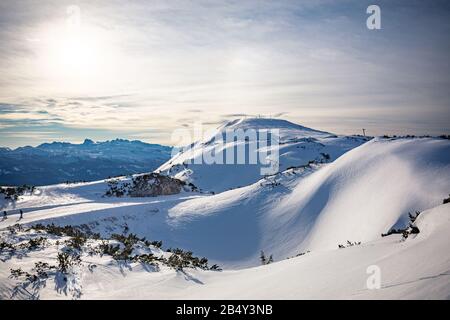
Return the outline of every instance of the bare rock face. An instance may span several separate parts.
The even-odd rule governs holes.
[[[184,182],[173,178],[155,173],[146,174],[134,177],[131,185],[128,191],[128,195],[132,197],[150,197],[162,195],[167,195],[178,194],[183,190]]]

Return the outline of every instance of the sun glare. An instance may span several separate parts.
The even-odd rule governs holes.
[[[72,33],[68,33],[58,39],[55,39],[54,43],[48,48],[50,49],[48,53],[55,70],[54,71],[62,72],[65,76],[81,76],[95,73],[100,65],[100,48],[98,48],[99,41],[95,41],[89,34],[81,32],[74,32]]]
[[[102,31],[96,28],[86,25],[79,26],[75,28],[69,28],[63,23],[55,23],[45,28],[41,34],[39,48],[39,56],[38,65],[40,76],[45,79],[60,86],[71,88],[91,86],[94,82],[98,82],[111,76],[107,73],[111,71],[113,51],[107,40],[109,40]]]

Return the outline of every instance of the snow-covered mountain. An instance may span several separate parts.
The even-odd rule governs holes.
[[[261,249],[281,259],[309,250],[333,249],[347,241],[365,242],[374,240],[392,227],[404,224],[409,212],[427,209],[439,204],[450,191],[450,142],[443,139],[400,139],[396,140],[376,139],[348,152],[331,164],[286,171],[273,179],[264,179],[249,186],[221,193],[211,197],[203,197],[184,201],[168,210],[169,222],[180,243],[184,243],[193,249],[218,260],[223,264],[231,263],[256,262]],[[222,250],[210,249],[216,246]]]
[[[0,185],[45,185],[70,181],[93,181],[113,176],[131,174],[152,171],[171,157],[171,147],[145,143],[137,140],[131,141],[120,139],[102,142],[97,142],[87,139],[81,144],[74,144],[61,142],[45,143],[35,147],[21,147],[16,149],[0,148]]]
[[[0,233],[5,251],[1,254],[0,271],[0,298],[9,298],[19,288],[16,298],[28,298],[36,296],[20,289],[24,284],[10,276],[10,269],[19,266],[31,271],[36,262],[43,261],[54,264],[67,235],[56,235],[38,250],[19,256],[7,248],[23,249],[24,242],[44,235],[33,230],[12,232],[6,228],[19,222],[26,226],[54,224],[58,226],[71,225],[96,236],[78,249],[82,263],[73,267],[71,285],[75,284],[81,298],[200,298],[215,299],[264,298],[287,299],[312,298],[432,298],[447,299],[450,295],[449,269],[450,191],[450,140],[443,138],[376,138],[362,144],[363,137],[355,137],[357,146],[353,147],[348,137],[339,137],[276,120],[282,138],[295,157],[280,157],[280,172],[271,176],[244,176],[247,185],[239,188],[241,171],[237,165],[227,167],[225,176],[218,165],[199,165],[200,177],[194,169],[190,177],[203,187],[229,180],[218,189],[235,188],[214,194],[185,190],[177,194],[153,197],[104,197],[111,184],[106,181],[41,187],[15,202],[2,203],[9,214],[9,218],[0,222]],[[186,267],[182,272],[174,270],[162,257],[156,269],[136,255],[130,260],[121,260],[108,254],[98,255],[105,240],[114,244],[118,234],[131,234],[151,240],[162,240],[162,251],[176,247],[194,251],[194,255],[207,257],[210,264],[217,264],[224,268],[223,272]],[[381,289],[373,290],[367,287],[368,267],[381,269]],[[129,251],[133,254],[152,252],[165,257],[178,251],[170,249],[170,253],[161,252],[152,247],[145,249],[141,241]],[[258,119],[228,123],[227,127],[260,125],[266,129],[272,121]],[[50,285],[39,289],[40,298],[66,297]],[[261,250],[276,262],[259,267]],[[326,152],[330,155],[330,161],[316,161],[314,157]],[[194,149],[209,148],[208,140],[192,145]],[[172,165],[181,160],[184,154],[178,154],[172,161]],[[18,209],[24,210],[24,219],[18,220]],[[122,177],[118,183],[129,184],[130,178]],[[403,230],[381,237],[393,228]],[[56,272],[53,280],[59,286]],[[305,157],[300,150],[307,150]]]
[[[196,142],[184,149],[157,169],[157,171],[179,179],[189,181],[204,191],[220,192],[253,183],[262,178],[261,169],[267,165],[260,162],[253,164],[248,160],[243,164],[229,164],[224,160],[225,165],[204,163],[202,157],[206,154],[211,154],[213,149],[222,152],[225,160],[228,154],[236,154],[239,147],[245,147],[248,153],[253,152],[249,145],[252,139],[240,140],[220,144],[222,137],[229,133],[246,132],[250,129],[259,132],[268,132],[274,129],[278,130],[278,144],[260,147],[256,146],[254,150],[255,155],[263,151],[270,155],[274,151],[277,155],[276,164],[279,172],[291,167],[305,165],[313,161],[320,162],[331,162],[346,152],[368,141],[371,138],[358,136],[339,136],[329,133],[312,129],[283,120],[277,119],[255,118],[244,118],[231,121],[221,126],[207,138]],[[258,141],[262,138],[257,136]]]

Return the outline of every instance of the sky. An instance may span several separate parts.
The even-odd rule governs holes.
[[[446,1],[309,0],[263,1],[250,0],[230,1],[173,1],[169,0],[129,1],[1,0],[0,8],[0,146],[15,147],[51,141],[81,142],[86,138],[97,140],[124,138],[171,145],[171,135],[174,130],[200,123],[206,128],[216,127],[225,121],[244,116],[277,117],[317,129],[340,134],[360,134],[363,127],[369,135],[396,134],[450,134],[450,3]],[[381,30],[369,30],[366,25],[367,6],[377,4],[381,10]]]

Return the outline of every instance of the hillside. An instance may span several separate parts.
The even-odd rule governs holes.
[[[205,192],[220,192],[248,185],[257,181],[263,177],[261,169],[273,166],[277,169],[269,174],[285,170],[291,167],[306,165],[311,162],[331,162],[346,152],[368,141],[370,137],[352,136],[339,136],[305,127],[284,120],[259,118],[246,118],[231,121],[221,126],[209,136],[186,147],[171,159],[159,167],[157,171],[192,183]],[[279,131],[279,144],[271,145],[260,144],[264,139],[258,134],[255,141],[252,137],[242,140],[237,139],[233,142],[223,141],[228,133],[248,132],[249,128],[258,132],[269,132],[274,129]],[[206,163],[202,159],[213,150],[218,150],[223,153],[223,159],[227,159],[227,153],[236,156],[238,148],[246,148],[247,155],[244,164],[235,162],[231,164],[224,161],[225,165],[216,163],[212,164]],[[253,154],[256,159],[264,156],[264,162],[252,163],[249,159]],[[258,143],[254,150],[248,146],[252,143]]]
[[[404,224],[408,213],[426,209],[439,204],[448,194],[450,189],[449,164],[450,144],[448,140],[434,138],[418,139],[376,139],[350,151],[331,164],[311,165],[295,169],[290,169],[273,177],[268,177],[248,186],[213,195],[192,192],[153,198],[104,198],[108,184],[101,182],[73,185],[60,185],[38,188],[43,192],[39,196],[25,197],[14,205],[29,212],[23,222],[40,221],[48,223],[79,225],[89,224],[93,231],[108,234],[122,231],[125,225],[132,232],[150,239],[161,240],[169,246],[187,248],[225,267],[244,267],[259,264],[258,256],[261,249],[279,260],[309,250],[320,250],[336,248],[348,240],[354,242],[365,242],[377,239],[392,227]],[[8,221],[0,223],[1,227],[14,222]]]
[[[20,266],[27,271],[38,262],[44,267],[54,265],[57,249],[54,236],[51,243],[20,258],[2,256],[0,267],[0,299],[204,299],[450,299],[450,286],[448,236],[450,229],[450,203],[423,212],[414,224],[422,231],[416,236],[403,240],[400,235],[394,235],[358,246],[310,253],[268,265],[240,270],[210,271],[199,268],[189,268],[179,271],[160,263],[158,267],[137,261],[125,263],[114,260],[106,255],[89,254],[93,244],[91,239],[82,256],[83,260],[72,268],[66,276],[68,280],[63,282],[60,271],[51,271],[37,282],[29,283],[20,276],[16,279],[10,276],[10,270]],[[140,248],[138,255],[147,252],[167,258],[171,254],[151,245],[149,249]],[[369,286],[374,270],[378,271],[379,290]],[[1,236],[10,240],[15,236],[2,232]],[[21,236],[22,244],[27,237],[23,231],[17,231]]]
[[[256,183],[250,186],[222,193],[209,198],[204,197],[183,202],[169,210],[170,223],[179,227],[176,231],[183,235],[183,242],[201,252],[200,247],[212,257],[226,258],[230,261],[248,259],[256,262],[260,249],[272,254],[279,259],[309,250],[333,249],[347,241],[372,241],[392,227],[404,224],[408,213],[426,209],[441,203],[450,189],[450,142],[443,139],[402,139],[394,140],[376,139],[350,151],[332,163],[314,168],[308,168],[295,172],[289,171],[277,178],[277,183]],[[220,251],[207,250],[213,244],[220,247]],[[188,232],[193,232],[200,240],[189,237]]]
[[[266,126],[276,123],[288,149],[298,144],[316,148],[294,154],[296,158],[279,158],[290,166],[271,176],[252,176],[257,180],[247,185],[212,194],[189,184],[190,181],[210,183],[226,181],[241,185],[239,165],[225,165],[226,176],[218,166],[199,166],[201,172],[212,174],[205,180],[199,179],[194,169],[191,174],[195,179],[178,180],[156,172],[87,183],[62,184],[39,187],[20,196],[17,201],[0,199],[2,210],[7,210],[8,217],[0,221],[1,252],[0,257],[0,297],[29,298],[160,298],[174,299],[191,298],[278,298],[282,299],[323,298],[367,299],[376,298],[434,298],[445,299],[450,296],[448,238],[450,210],[449,204],[442,204],[450,192],[450,140],[443,138],[375,138],[362,144],[364,138],[338,137],[285,122],[261,122],[258,118],[255,122],[232,122],[225,126]],[[31,286],[26,274],[44,267],[49,270],[43,282],[54,281],[56,286]],[[58,252],[76,252],[78,259],[69,273],[57,267]],[[369,290],[366,285],[368,266],[380,267],[382,280],[380,290]],[[325,150],[337,158],[333,161],[302,161]],[[274,263],[260,267],[260,251],[274,258]],[[203,141],[190,146],[200,151],[212,147],[211,141]],[[86,240],[63,232],[50,230],[74,230],[85,232]],[[61,283],[61,272],[66,272],[71,281]],[[401,231],[381,237],[394,228]],[[10,268],[23,267],[12,275]],[[24,219],[19,219],[19,209],[24,211]],[[180,153],[172,161],[179,161]]]

